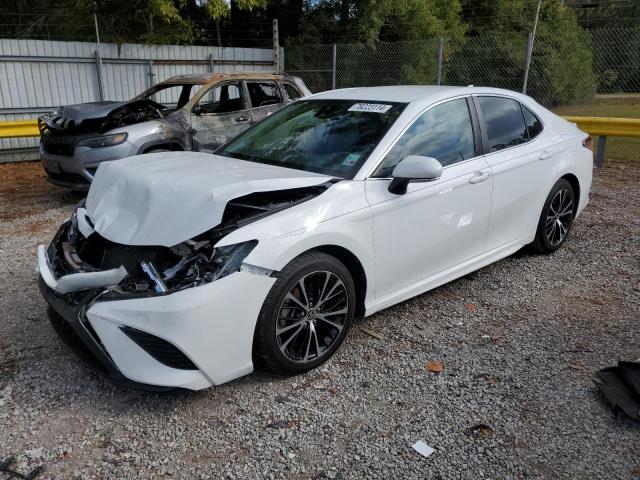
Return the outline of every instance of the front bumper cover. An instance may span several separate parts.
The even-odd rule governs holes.
[[[164,390],[179,388],[197,390],[229,381],[253,371],[252,344],[256,321],[265,298],[276,278],[241,271],[207,284],[163,295],[134,298],[114,298],[105,286],[64,293],[53,288],[67,283],[65,275],[55,278],[48,259],[65,226],[55,236],[47,252],[42,251],[39,263],[38,285],[50,308],[49,314],[56,331],[68,342],[80,344],[85,353],[90,353],[115,384],[145,390]],[[197,368],[192,370],[173,368],[160,362],[127,335],[127,329],[134,329],[154,336],[169,343],[184,354]]]
[[[38,275],[38,287],[48,305],[47,314],[55,330],[62,339],[93,369],[105,373],[113,383],[128,388],[151,391],[167,391],[173,389],[170,387],[156,386],[133,381],[125,377],[119,370],[105,350],[95,332],[86,321],[84,314],[86,308],[101,293],[95,289],[86,292],[74,302],[69,301],[48,286],[41,275]]]

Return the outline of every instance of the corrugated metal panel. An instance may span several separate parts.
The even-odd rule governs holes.
[[[69,42],[38,40],[0,39],[0,121],[34,118],[59,106],[100,100],[95,55],[97,44],[89,42]],[[257,71],[272,71],[272,50],[228,47],[184,46],[169,45],[101,44],[103,86],[105,100],[126,100],[140,93],[150,86],[149,60],[159,61],[152,66],[154,84],[176,75],[194,73],[206,73],[210,71],[209,54],[213,59],[215,72]],[[0,139],[0,162],[25,160],[37,158],[37,152],[24,152],[26,148],[36,149],[38,143],[36,138]],[[168,92],[166,98],[172,98]]]

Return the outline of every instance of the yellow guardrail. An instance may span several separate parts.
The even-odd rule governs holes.
[[[569,121],[577,124],[580,129],[594,136],[638,137],[640,137],[640,119],[605,117],[589,117],[565,116],[564,118]],[[35,137],[40,135],[38,128],[37,120],[20,120],[16,121],[0,122],[0,138]]]
[[[640,119],[626,118],[602,117],[589,117],[565,116],[564,118],[569,121],[577,124],[577,127],[593,136],[637,137],[640,137]]]
[[[597,150],[594,157],[594,162],[597,167],[602,167],[605,159],[605,153],[607,137],[640,137],[640,119],[626,118],[602,117],[589,117],[565,116],[565,120],[575,123],[582,130],[593,136],[599,137],[598,142]]]
[[[36,137],[40,135],[37,120],[18,120],[16,121],[0,122],[0,138]]]
[[[565,116],[564,118],[569,121],[577,124],[578,128],[590,134],[590,135],[599,137],[598,148],[595,157],[595,162],[598,167],[602,166],[604,160],[607,137],[611,136],[620,137],[640,137],[640,119],[604,117],[589,117]],[[37,120],[21,120],[17,121],[0,122],[0,138],[35,137],[40,135]]]

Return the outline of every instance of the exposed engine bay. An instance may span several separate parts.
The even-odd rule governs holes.
[[[162,105],[150,99],[140,99],[129,102],[103,102],[66,106],[48,114],[41,116],[38,120],[39,130],[42,135],[61,133],[67,134],[72,133],[103,133],[113,129],[136,123],[162,118],[175,110],[174,108],[169,109]]]
[[[94,230],[84,208],[79,207],[70,220],[60,230],[49,247],[48,256],[51,266],[57,277],[82,272],[97,272],[124,267],[128,273],[119,284],[111,288],[109,296],[127,296],[164,294],[208,283],[240,270],[243,261],[258,243],[254,240],[238,244],[215,248],[215,244],[229,233],[256,220],[309,200],[321,194],[333,184],[333,180],[316,186],[254,193],[230,200],[226,205],[221,223],[212,229],[184,242],[171,247],[159,246],[135,246],[119,244],[106,239]]]

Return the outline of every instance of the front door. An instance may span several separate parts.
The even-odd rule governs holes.
[[[366,181],[366,197],[372,208],[372,215],[376,270],[376,297],[380,299],[401,289],[407,288],[476,256],[484,252],[484,241],[491,210],[491,175],[485,159],[480,155],[478,131],[474,131],[472,118],[466,98],[458,98],[432,107],[420,116],[399,139],[375,174]],[[441,178],[427,183],[410,183],[406,194],[396,195],[388,191],[392,171],[396,164],[408,155],[433,156],[445,166]]]
[[[242,87],[242,83],[238,81],[215,84],[204,94],[193,108],[191,114],[191,124],[193,144],[193,150],[200,151],[212,151],[249,127],[251,123],[250,111]]]

